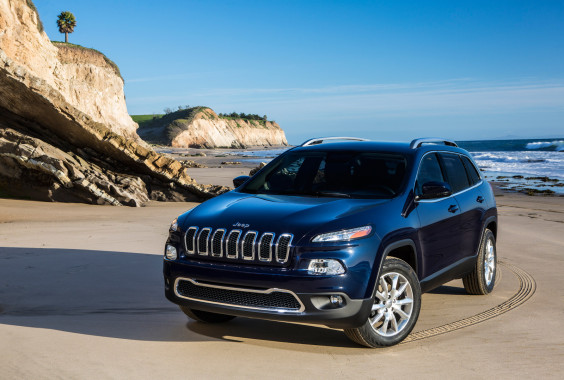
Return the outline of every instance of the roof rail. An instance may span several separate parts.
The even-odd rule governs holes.
[[[299,146],[303,146],[301,147],[316,145],[321,144],[326,141],[329,140],[337,140],[358,141],[370,141],[367,139],[352,137],[323,137],[321,138],[314,138],[306,141]]]
[[[415,149],[420,147],[425,144],[442,144],[448,146],[458,147],[458,146],[454,141],[440,138],[418,138],[420,139],[415,139],[410,143],[410,147],[411,149]]]

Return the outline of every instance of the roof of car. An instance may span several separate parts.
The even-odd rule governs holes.
[[[344,142],[331,142],[306,146],[299,146],[293,149],[295,151],[338,151],[342,150],[347,151],[372,152],[391,152],[409,155],[416,155],[425,153],[431,151],[447,151],[459,153],[468,154],[466,151],[460,148],[452,146],[440,144],[425,144],[413,149],[409,143],[391,142],[361,141],[346,141]]]

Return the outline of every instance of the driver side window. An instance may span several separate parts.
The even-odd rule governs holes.
[[[422,185],[428,182],[434,181],[435,182],[444,182],[444,178],[438,161],[436,153],[430,153],[425,156],[421,161],[421,162],[416,182],[416,195],[421,195],[421,189]]]

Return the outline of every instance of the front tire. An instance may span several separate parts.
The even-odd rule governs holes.
[[[472,272],[462,279],[466,292],[473,295],[485,295],[490,293],[494,289],[497,270],[497,257],[495,237],[492,231],[487,228],[484,232],[475,266]]]
[[[236,317],[233,316],[221,314],[209,312],[193,309],[183,306],[179,306],[182,311],[190,318],[199,322],[210,323],[221,323],[226,322]]]
[[[391,257],[385,259],[375,293],[371,313],[365,324],[358,328],[344,330],[345,334],[352,340],[364,346],[371,347],[391,346],[400,343],[412,330],[418,318],[421,304],[421,288],[417,277],[414,271],[405,261]]]

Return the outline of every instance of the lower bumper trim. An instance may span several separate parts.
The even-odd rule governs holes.
[[[180,298],[222,306],[226,306],[254,310],[266,311],[280,313],[300,313],[304,311],[305,307],[296,294],[289,290],[276,288],[264,289],[256,289],[242,288],[202,282],[189,278],[180,277],[175,280],[174,287],[175,295]]]

